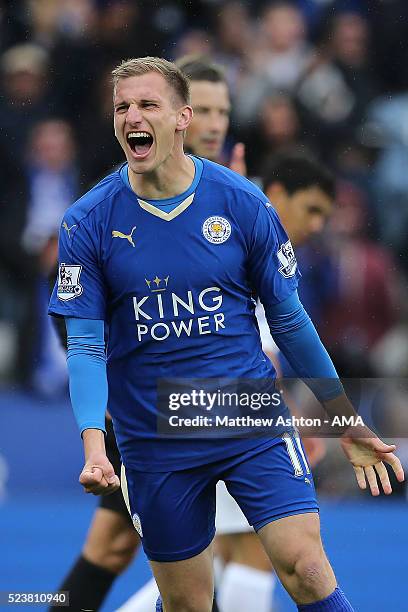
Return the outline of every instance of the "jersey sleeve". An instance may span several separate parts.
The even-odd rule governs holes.
[[[264,306],[276,304],[286,299],[297,289],[300,273],[293,248],[276,212],[270,202],[259,202],[259,208],[252,232],[249,249],[249,278],[253,289]]]
[[[106,433],[105,424],[105,412],[107,404],[108,392],[106,369],[106,359],[104,337],[104,321],[74,318],[65,318],[68,341],[67,360],[69,375],[69,384],[72,407],[81,433],[86,429],[91,428],[100,429]]]
[[[106,289],[99,259],[98,236],[96,229],[88,219],[80,222],[67,213],[61,225],[59,237],[59,259],[58,274],[49,305],[49,314],[56,316],[62,316],[106,320]]]

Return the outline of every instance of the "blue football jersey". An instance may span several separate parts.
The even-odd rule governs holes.
[[[259,446],[259,439],[224,439],[164,440],[157,437],[157,380],[163,378],[275,378],[275,370],[262,351],[259,332],[254,312],[254,294],[265,304],[273,304],[284,300],[296,290],[299,275],[293,249],[274,209],[262,192],[247,179],[213,162],[193,157],[196,169],[194,181],[186,192],[168,200],[143,200],[131,190],[127,176],[127,165],[105,178],[68,209],[62,223],[59,244],[59,273],[50,304],[50,313],[54,315],[104,320],[108,326],[107,365],[109,392],[108,408],[112,416],[121,456],[126,466],[146,470],[182,469],[230,455]]]

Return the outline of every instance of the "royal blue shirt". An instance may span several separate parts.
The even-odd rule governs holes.
[[[131,189],[126,176],[127,165],[108,176],[70,207],[64,216],[59,241],[59,274],[50,305],[50,313],[64,317],[104,320],[108,326],[107,369],[109,392],[108,408],[112,416],[118,443],[125,465],[138,469],[162,470],[187,468],[203,463],[203,453],[209,462],[260,445],[259,440],[160,440],[156,435],[157,383],[158,378],[275,378],[274,368],[262,351],[252,296],[257,295],[265,306],[282,302],[296,291],[298,280],[297,263],[288,238],[273,207],[262,192],[251,182],[226,168],[207,160],[193,158],[196,168],[194,181],[185,193],[169,200],[149,201],[139,198]]]

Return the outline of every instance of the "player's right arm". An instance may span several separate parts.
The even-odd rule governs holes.
[[[98,224],[93,214],[87,208],[87,197],[69,209],[61,225],[59,240],[59,265],[58,278],[50,302],[49,312],[53,315],[65,318],[67,329],[67,359],[69,372],[71,400],[74,412],[84,444],[85,464],[80,476],[80,481],[86,492],[97,494],[111,493],[119,487],[119,480],[106,456],[104,440],[105,423],[104,418],[108,398],[104,338],[104,324],[106,309],[106,289],[99,257],[100,250]]]
[[[84,444],[85,464],[80,476],[79,480],[87,493],[100,494],[109,494],[115,491],[119,486],[119,479],[115,474],[113,468],[106,455],[104,438],[105,432],[105,413],[108,396],[108,389],[106,369],[106,358],[104,338],[104,321],[100,320],[73,318],[67,317],[65,321],[67,330],[67,360],[69,375],[71,401],[74,413]]]

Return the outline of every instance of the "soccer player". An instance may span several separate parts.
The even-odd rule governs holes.
[[[309,154],[292,151],[287,151],[272,157],[264,167],[262,175],[262,182],[265,193],[277,211],[281,222],[285,229],[294,247],[300,247],[317,235],[321,233],[332,212],[335,193],[334,179],[326,169]],[[261,309],[257,309],[257,313],[264,350],[272,354],[276,349],[269,332],[268,324]]]
[[[224,610],[236,609],[235,602],[239,600],[241,610],[248,612],[256,606],[258,612],[267,612],[271,609],[273,589],[275,581],[270,562],[258,538],[233,499],[228,493],[224,484],[220,482],[217,487],[217,512],[216,519],[217,535],[222,536],[218,543],[219,554],[216,561],[221,579],[217,583]],[[185,135],[184,148],[193,154],[216,162],[221,160],[229,123],[229,118],[231,107],[229,92],[224,73],[220,67],[203,57],[188,56],[176,61],[177,66],[188,76],[190,83],[191,104],[194,112],[194,116]],[[141,612],[145,610],[146,602],[153,590],[152,585],[148,583],[120,608],[121,612]],[[233,148],[228,166],[242,175],[246,172],[244,153],[244,146],[238,142]]]
[[[115,132],[127,162],[86,194],[68,210],[63,220],[71,231],[60,230],[60,274],[50,303],[50,313],[65,317],[68,336],[68,360],[72,404],[84,442],[85,464],[79,479],[88,493],[105,494],[119,488],[119,480],[106,456],[104,444],[104,412],[108,401],[123,462],[123,489],[127,491],[132,517],[157,581],[166,612],[210,612],[213,598],[211,542],[214,536],[215,482],[222,479],[257,532],[278,574],[300,611],[353,610],[338,586],[321,544],[317,506],[312,480],[299,475],[308,470],[300,442],[294,431],[276,430],[273,438],[240,438],[164,438],[157,434],[157,383],[159,378],[227,378],[274,379],[273,366],[263,356],[254,317],[253,290],[263,302],[275,341],[296,372],[304,378],[328,378],[330,382],[314,390],[329,414],[339,409],[352,412],[330,360],[297,297],[297,265],[290,243],[274,210],[262,192],[244,178],[212,162],[184,155],[182,140],[192,118],[188,81],[175,65],[159,58],[142,58],[125,61],[113,72]],[[373,495],[378,493],[377,473],[386,494],[392,491],[383,461],[390,463],[400,481],[404,477],[393,447],[385,444],[363,426],[356,437],[345,431],[341,443],[355,470],[359,485],[365,489],[367,479]],[[104,326],[109,325],[107,364],[105,359]],[[275,414],[287,415],[284,405]]]
[[[86,608],[96,609],[100,607],[115,578],[126,569],[133,558],[140,541],[134,528],[123,499],[122,492],[118,490],[110,495],[101,497],[100,505],[96,510],[82,552],[62,584],[59,590],[70,590],[70,601]],[[190,57],[177,61],[177,64],[189,78],[194,116],[185,137],[185,148],[197,155],[216,161],[220,160],[229,124],[230,102],[228,89],[224,75],[221,69],[203,58]],[[149,609],[148,602],[157,600],[157,587],[153,578],[128,602],[125,608],[137,612]],[[106,441],[107,456],[117,471],[120,464],[120,456],[117,447],[110,418],[107,418],[106,425],[107,432]],[[241,174],[245,174],[244,147],[239,142],[233,149],[228,166]],[[259,602],[259,587],[267,591],[267,597],[269,602],[273,578],[268,570],[268,574],[255,581],[251,591]],[[252,558],[257,557],[257,566],[261,562],[269,564],[264,552],[255,535],[251,546],[257,550],[248,551]],[[246,521],[245,517],[240,513],[245,529],[253,532]],[[253,567],[252,578],[257,571]]]
[[[191,104],[194,114],[193,119],[185,136],[184,144],[186,151],[219,163],[223,162],[223,150],[230,122],[231,102],[227,82],[222,68],[203,57],[198,56],[185,56],[177,61],[176,65],[187,75],[190,85]],[[244,144],[238,142],[233,148],[228,164],[229,168],[245,176],[246,170]]]
[[[217,599],[221,609],[226,612],[237,609],[240,604],[242,610],[256,609],[260,612],[267,612],[271,609],[274,578],[270,565],[263,552],[259,548],[260,542],[235,503],[228,494],[222,482],[217,485],[217,513],[216,517],[217,537],[217,547],[224,559],[228,561],[217,586]],[[266,196],[276,209],[283,225],[294,247],[300,246],[322,231],[332,211],[334,198],[334,179],[324,167],[310,156],[292,152],[288,152],[273,157],[265,167],[262,180]],[[256,311],[263,349],[275,362],[279,362],[276,352],[277,348],[273,342],[263,310],[258,307]],[[309,464],[313,467],[324,454],[325,444],[320,438],[306,438],[305,443]]]

